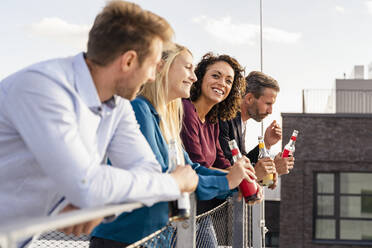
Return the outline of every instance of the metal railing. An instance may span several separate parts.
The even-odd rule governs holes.
[[[224,203],[209,211],[200,215],[196,216],[196,200],[193,193],[191,196],[191,216],[189,220],[180,222],[172,222],[163,228],[139,241],[129,246],[130,248],[137,247],[151,248],[156,247],[173,247],[177,248],[196,247],[215,247],[210,244],[220,247],[252,247],[252,208],[244,203],[244,201],[238,201],[236,195],[227,199]],[[19,242],[33,236],[42,234],[32,242],[29,248],[48,248],[89,247],[89,236],[83,236],[78,237],[71,235],[66,235],[55,230],[61,228],[84,222],[101,217],[107,216],[124,212],[129,212],[144,205],[137,203],[132,203],[78,210],[54,216],[35,218],[13,223],[6,226],[0,226],[0,248],[15,248]]]
[[[372,90],[352,89],[303,89],[302,92],[302,112],[305,113],[372,113]]]

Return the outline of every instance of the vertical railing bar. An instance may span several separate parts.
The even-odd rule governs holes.
[[[197,203],[195,193],[191,193],[193,194],[190,194],[190,217],[188,220],[180,221],[176,222],[177,231],[177,235],[176,248],[195,248],[196,246],[196,211]]]
[[[244,210],[244,200],[239,201],[238,199],[238,195],[236,192],[233,196],[233,220],[234,218],[233,225],[233,243],[232,241],[233,248],[245,248],[244,245],[244,225],[245,221]]]

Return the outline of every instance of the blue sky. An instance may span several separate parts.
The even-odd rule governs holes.
[[[278,80],[281,87],[274,113],[264,124],[268,124],[273,119],[280,119],[280,112],[301,112],[301,88],[333,88],[335,78],[342,78],[344,72],[349,75],[354,64],[366,65],[372,61],[372,0],[280,0],[263,0],[264,12],[264,71]],[[73,55],[85,49],[87,33],[96,15],[106,3],[102,0],[36,0],[30,1],[0,0],[0,33],[1,40],[0,53],[0,79],[28,65],[38,61],[56,57]],[[244,1],[240,0],[223,1],[209,0],[198,1],[194,0],[183,1],[169,0],[145,1],[139,0],[134,2],[166,18],[175,29],[177,42],[189,47],[194,54],[196,63],[205,52],[227,53],[237,58],[247,71],[259,70],[259,0]]]

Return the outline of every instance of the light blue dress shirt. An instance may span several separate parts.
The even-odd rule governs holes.
[[[141,132],[129,101],[116,96],[105,103],[101,103],[82,53],[72,57],[42,62],[31,66],[8,77],[0,82],[0,216],[1,224],[29,217],[47,215],[64,196],[68,202],[82,208],[122,202],[141,202],[149,206],[156,202],[174,200],[180,196],[178,185],[169,174],[164,174],[151,149]],[[110,157],[113,166],[104,165],[106,155]]]

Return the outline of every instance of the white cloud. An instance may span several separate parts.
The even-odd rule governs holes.
[[[40,22],[32,23],[28,28],[31,34],[31,35],[35,36],[49,39],[59,43],[67,44],[71,45],[76,48],[85,48],[86,43],[88,38],[88,34],[90,26],[86,25],[82,25],[72,24],[65,21],[59,18],[55,17],[51,17],[47,18],[43,18]]]
[[[336,12],[343,14],[345,12],[345,8],[341,6],[336,6],[335,8]]]
[[[370,0],[368,1],[365,2],[365,3],[367,7],[370,14],[372,14],[372,1]]]
[[[301,33],[293,33],[283,30],[275,28],[270,27],[266,28],[264,26],[263,31],[263,39],[265,39],[268,41],[270,41],[280,43],[288,43],[286,44],[294,43],[298,42],[301,37]]]
[[[258,40],[259,32],[259,26],[254,24],[242,23],[239,24],[233,23],[230,16],[227,16],[220,19],[216,19],[210,18],[206,16],[201,16],[193,19],[193,22],[197,23],[202,25],[207,32],[213,36],[224,42],[237,45],[240,44],[247,44],[252,45]],[[283,30],[271,27],[263,27],[263,38],[268,41],[272,42],[285,43],[296,43],[301,37],[301,33],[293,33]]]
[[[202,25],[207,32],[216,37],[222,41],[229,43],[236,44],[242,44],[244,43],[253,44],[256,37],[259,31],[258,27],[256,25],[246,24],[232,24],[231,17],[224,17],[220,19],[212,19],[205,16],[201,16],[193,19],[194,22]]]

